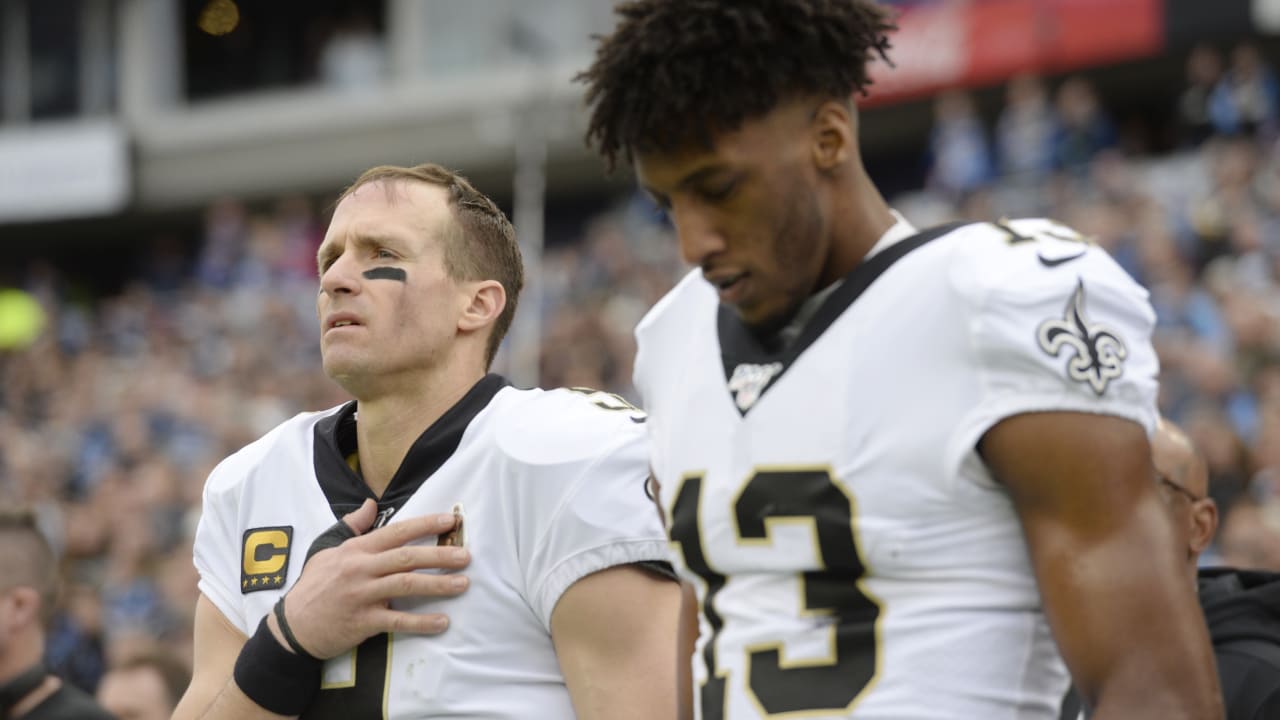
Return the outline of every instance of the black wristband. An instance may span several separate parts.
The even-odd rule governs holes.
[[[319,689],[323,662],[312,657],[291,653],[272,635],[265,616],[255,632],[244,645],[236,661],[233,677],[237,685],[248,698],[266,710],[280,715],[297,716],[307,709]]]
[[[337,546],[357,535],[345,521],[340,519],[319,535],[311,544],[304,559],[304,566],[317,552]]]
[[[285,616],[285,612],[284,603],[285,599],[282,595],[273,608],[276,619],[281,632],[291,649],[297,654],[306,658],[317,659],[301,645],[292,631]]]

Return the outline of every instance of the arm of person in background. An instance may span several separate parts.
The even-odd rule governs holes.
[[[682,596],[680,583],[634,565],[622,565],[589,575],[570,586],[556,605],[551,618],[552,639],[578,719],[587,720],[658,720],[677,717],[677,678],[680,672],[675,663]]]
[[[1073,679],[1096,720],[1184,719],[1213,720],[1223,717],[1211,646],[1197,600],[1174,553],[1155,551],[1172,545],[1172,527],[1156,492],[1148,442],[1140,424],[1112,416],[1067,412],[1025,413],[1004,419],[985,433],[978,448],[995,477],[1009,489],[1023,528],[1047,618]]]
[[[376,516],[376,505],[371,500],[343,518],[356,537],[314,554],[288,595],[285,615],[298,643],[317,659],[330,658],[352,649],[371,636],[384,632],[435,634],[447,628],[447,618],[439,614],[419,614],[390,610],[388,601],[401,596],[454,596],[465,590],[465,579],[459,576],[417,573],[418,569],[461,569],[469,560],[463,548],[409,545],[411,541],[451,530],[457,519],[451,514],[431,514],[412,518],[368,532]],[[268,711],[248,696],[235,680],[235,669],[249,639],[203,594],[197,604],[194,634],[193,680],[173,714],[174,720],[218,719],[251,720],[289,717]],[[292,654],[273,613],[266,616],[271,638],[286,652]]]
[[[694,716],[693,706],[694,698],[694,690],[692,674],[692,663],[700,632],[700,615],[696,589],[689,582],[682,582],[681,587],[682,595],[680,624],[677,640],[677,672],[678,716],[680,720],[691,720]]]

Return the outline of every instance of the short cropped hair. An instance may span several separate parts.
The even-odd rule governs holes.
[[[29,508],[0,509],[0,591],[7,591],[19,587],[28,587],[37,591],[41,604],[40,612],[43,625],[48,628],[56,605],[58,592],[58,570],[56,558],[47,539],[38,527],[35,515]]]
[[[736,130],[744,121],[765,115],[782,101],[812,95],[846,99],[870,85],[867,67],[874,53],[887,61],[888,33],[896,28],[887,9],[869,0],[633,0],[615,8],[621,19],[611,35],[600,37],[594,64],[575,78],[586,85],[586,102],[592,108],[587,135],[613,169],[620,154],[629,158],[635,151],[670,150],[697,143],[708,147],[714,134]]]
[[[494,201],[473,187],[465,177],[437,164],[425,163],[410,167],[384,165],[371,168],[359,176],[338,198],[339,203],[362,186],[378,182],[419,182],[445,188],[458,232],[446,239],[444,250],[445,270],[454,281],[497,280],[506,292],[506,305],[495,322],[486,349],[486,366],[491,365],[501,343],[512,323],[524,281],[523,262],[514,227]]]

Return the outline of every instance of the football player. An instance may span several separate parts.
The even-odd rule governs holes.
[[[892,19],[870,0],[639,0],[619,5],[620,23],[600,42],[593,65],[581,75],[591,112],[588,135],[608,160],[632,162],[638,183],[670,216],[683,257],[697,268],[653,308],[639,326],[635,382],[649,416],[654,472],[683,575],[695,585],[702,626],[692,662],[700,718],[1054,718],[1071,671],[1098,718],[1218,718],[1221,712],[1206,631],[1178,562],[1165,552],[1172,531],[1153,484],[1148,438],[1154,427],[1157,363],[1149,338],[1154,317],[1146,295],[1107,254],[1064,226],[1042,219],[918,229],[887,205],[861,164],[855,95],[868,85],[868,64],[888,51]]]
[[[642,413],[610,394],[562,390],[518,390],[499,375],[485,374],[514,313],[523,271],[513,229],[496,205],[460,177],[435,165],[370,169],[341,197],[318,254],[320,290],[317,302],[324,370],[357,400],[329,410],[298,415],[220,463],[208,479],[194,549],[201,593],[196,612],[194,678],[175,718],[569,718],[662,718],[676,715],[674,655],[681,594],[670,568],[665,533],[646,495],[648,460]]]

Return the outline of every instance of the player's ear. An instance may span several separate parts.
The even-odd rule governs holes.
[[[1215,501],[1211,498],[1204,498],[1195,502],[1192,508],[1192,533],[1190,539],[1191,549],[1198,554],[1208,547],[1215,535],[1218,524],[1218,515]]]
[[[811,122],[813,160],[819,171],[825,173],[834,171],[849,161],[856,149],[857,129],[856,113],[851,100],[827,100],[818,107]]]
[[[505,307],[506,299],[505,290],[500,282],[493,280],[484,280],[466,284],[466,288],[469,292],[467,304],[458,320],[458,329],[462,331],[474,331],[494,323]]]

